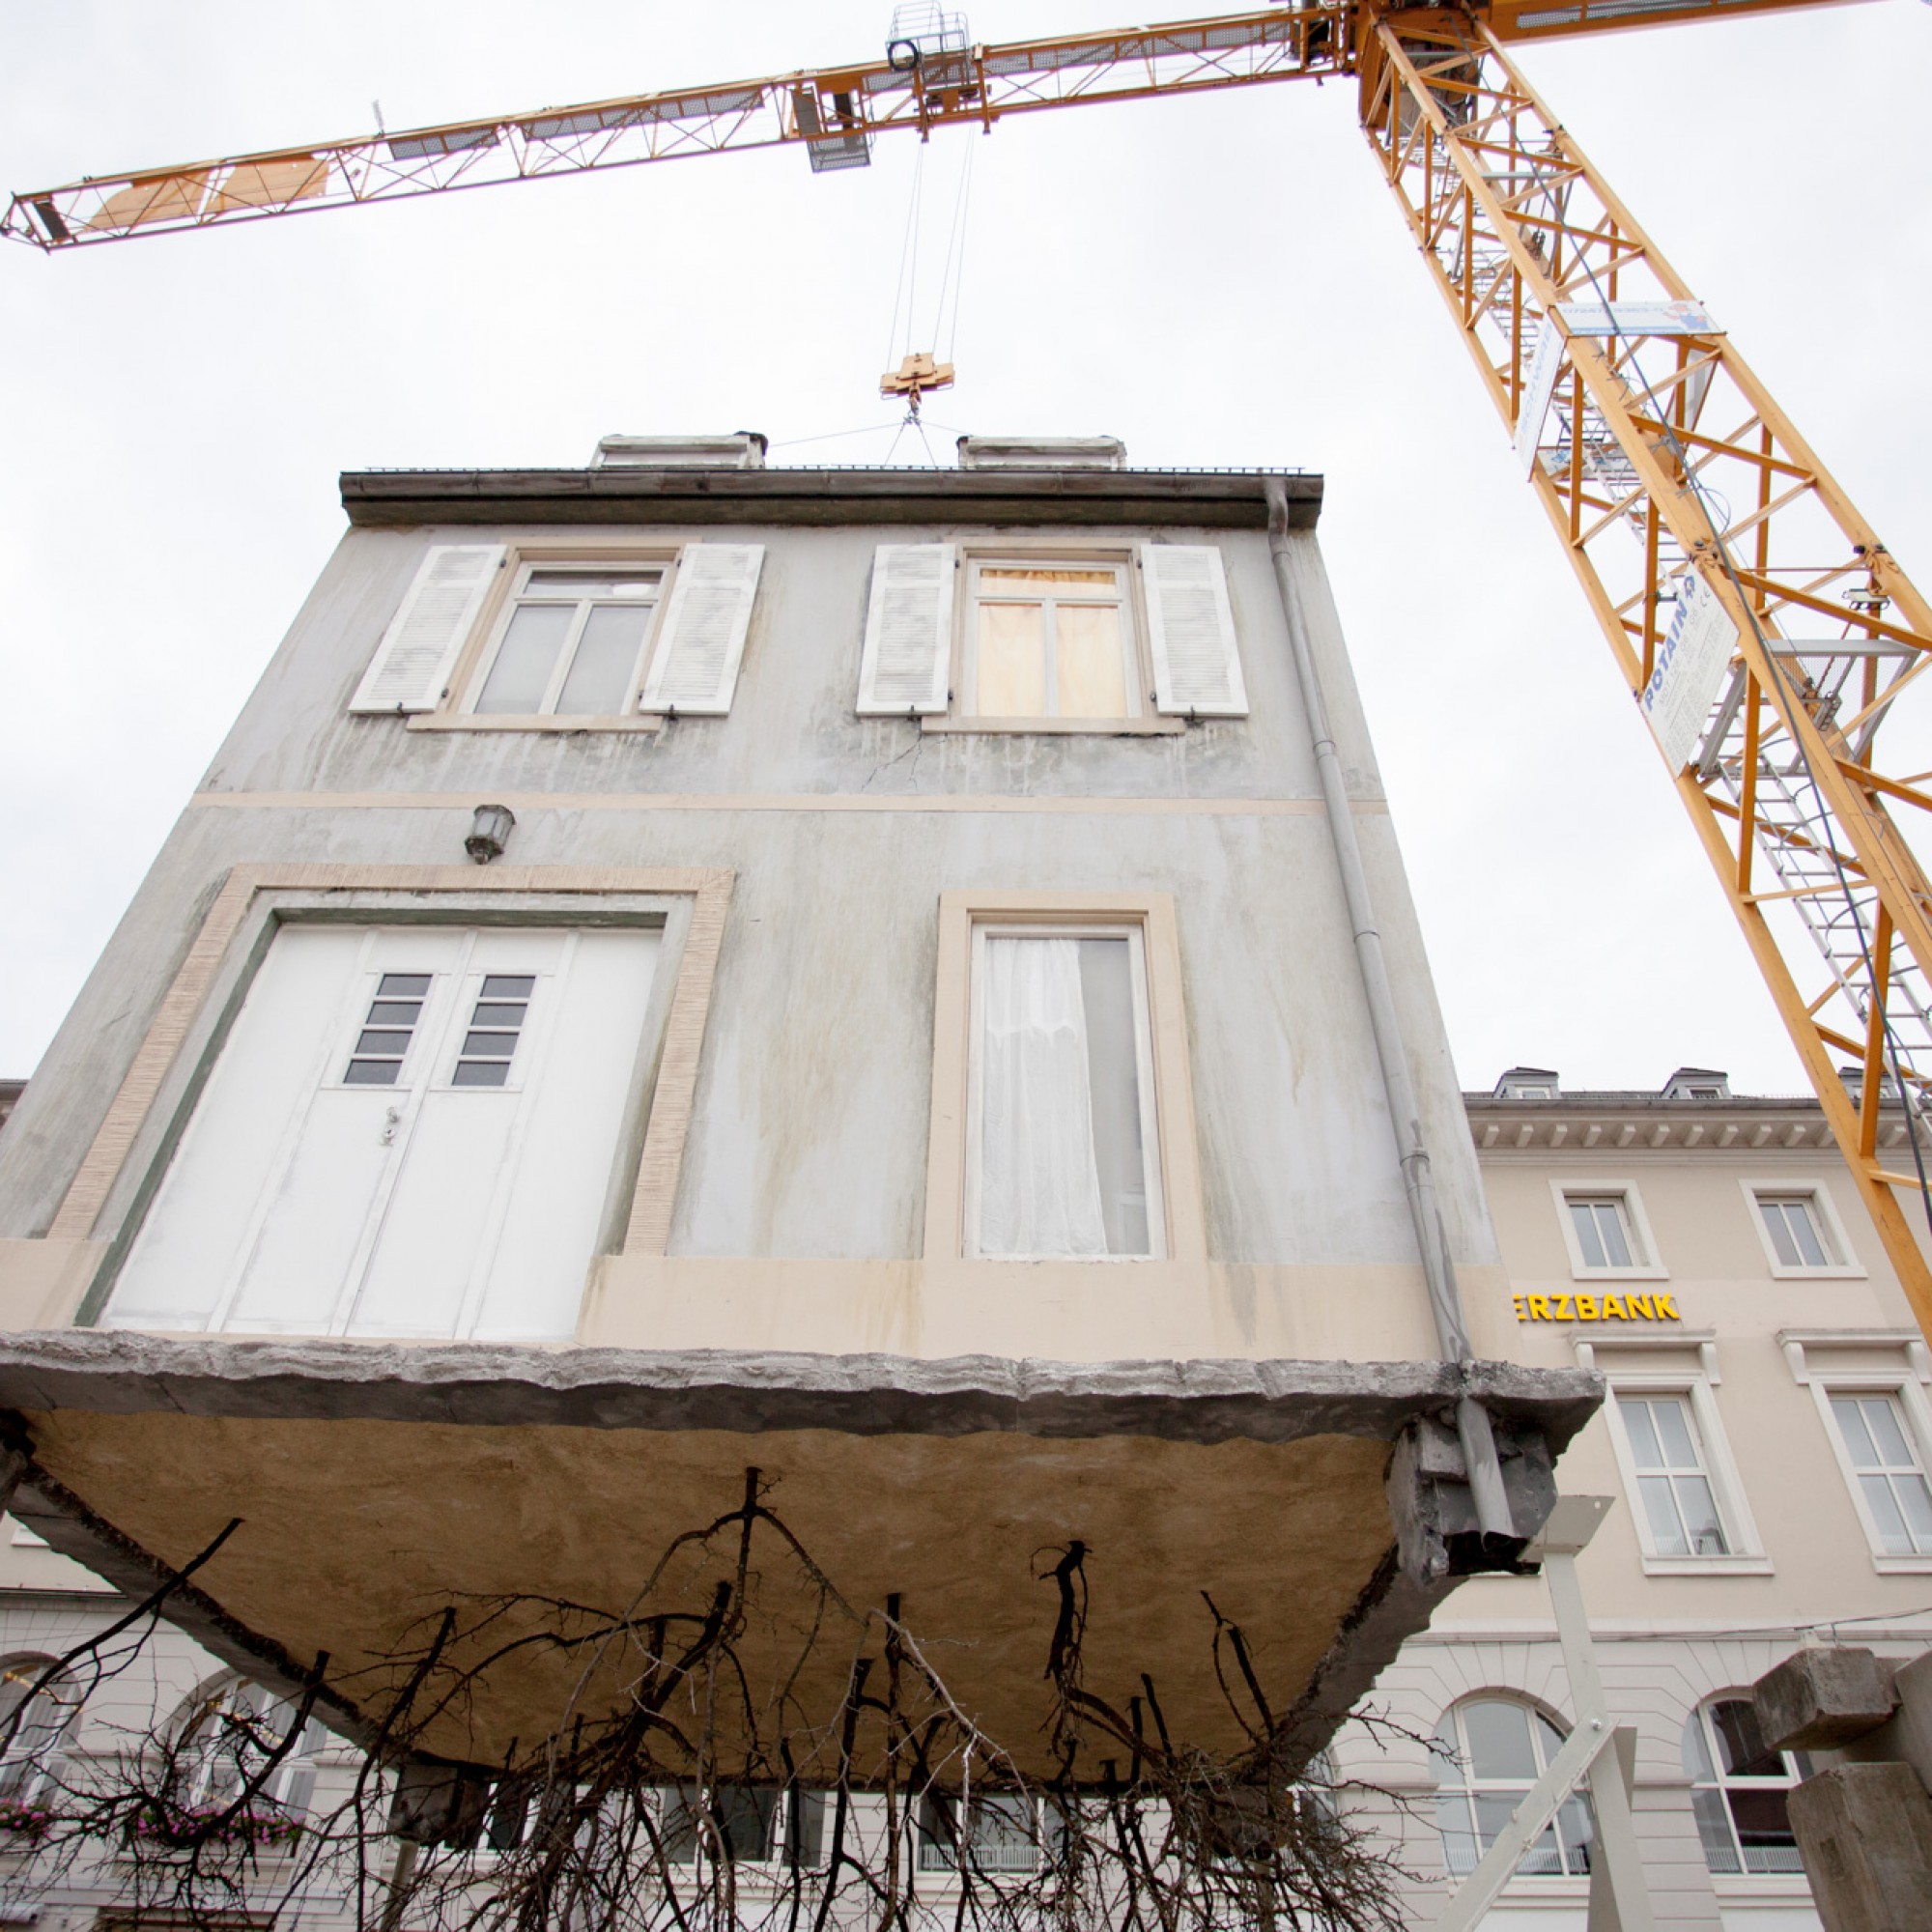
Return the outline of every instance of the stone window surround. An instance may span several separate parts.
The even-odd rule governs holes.
[[[1580,1281],[1612,1280],[1668,1280],[1635,1180],[1626,1178],[1605,1179],[1564,1176],[1549,1180],[1573,1279]],[[1596,1199],[1615,1197],[1622,1203],[1632,1242],[1641,1260],[1630,1267],[1590,1267],[1584,1260],[1568,1206],[1572,1197]]]
[[[1096,922],[1140,925],[1144,940],[1161,1178],[1167,1225],[1166,1262],[1207,1260],[1206,1234],[1177,923],[1172,895],[1164,892],[1099,894],[972,889],[941,893],[923,1255],[927,1261],[963,1257],[972,940],[975,924],[993,923],[1089,925]],[[1102,1267],[1136,1266],[1139,1258],[1107,1257],[1089,1264]]]
[[[1857,1262],[1856,1252],[1824,1177],[1767,1178],[1761,1175],[1739,1178],[1753,1229],[1761,1245],[1770,1274],[1776,1279],[1813,1280],[1864,1279],[1868,1270]],[[1807,1200],[1827,1251],[1848,1259],[1819,1266],[1786,1264],[1776,1255],[1762,1208],[1762,1197],[1804,1198]]]
[[[670,918],[677,908],[636,901],[690,902],[664,1019],[640,1157],[620,1253],[657,1256],[666,1252],[732,873],[719,868],[260,864],[235,866],[215,896],[160,1003],[48,1230],[49,1239],[87,1241],[136,1153],[165,1087],[179,1125],[185,1126],[198,1082],[169,1081],[188,1045],[205,1071],[218,1048],[219,1017],[210,1010],[216,982],[225,982],[231,1010],[280,919],[318,911],[336,895],[336,911],[378,920],[421,916],[423,895],[446,895],[452,910],[465,903],[568,922],[571,901],[629,899],[639,921]],[[166,1146],[155,1148],[144,1164],[156,1174]]]
[[[1932,1383],[1932,1350],[1915,1330],[1804,1330],[1786,1329],[1776,1336],[1795,1381],[1810,1390],[1825,1435],[1843,1479],[1877,1574],[1932,1575],[1932,1556],[1907,1556],[1885,1553],[1866,1511],[1846,1445],[1829,1406],[1833,1393],[1889,1394],[1897,1401],[1922,1463],[1932,1471],[1932,1399],[1926,1391]],[[1840,1369],[1833,1365],[1835,1350],[1857,1351],[1861,1366]],[[1883,1357],[1896,1351],[1897,1367],[1871,1366],[1871,1355]]]
[[[1078,530],[1069,537],[1029,536],[966,542],[959,545],[954,575],[952,658],[948,673],[951,697],[947,713],[923,715],[919,723],[923,733],[1120,736],[1185,734],[1189,721],[1154,711],[1146,595],[1134,542],[1082,542]],[[1089,561],[1126,569],[1122,619],[1132,631],[1129,655],[1139,680],[1138,715],[1107,720],[1000,717],[965,711],[966,659],[972,648],[977,603],[970,590],[974,563],[1078,564]]]
[[[1733,1576],[1773,1574],[1774,1567],[1764,1549],[1713,1391],[1718,1378],[1706,1372],[1717,1351],[1690,1341],[1699,1357],[1698,1368],[1628,1370],[1595,1361],[1608,1382],[1605,1415],[1645,1576]],[[1731,1550],[1723,1556],[1660,1555],[1652,1550],[1647,1515],[1642,1504],[1635,1460],[1629,1443],[1617,1400],[1621,1395],[1680,1397],[1689,1405],[1700,1439],[1704,1467]],[[1687,1338],[1669,1338],[1683,1347]]]

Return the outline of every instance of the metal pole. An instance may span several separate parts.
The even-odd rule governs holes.
[[[1279,477],[1265,477],[1270,552],[1353,936],[1356,955],[1441,1356],[1462,1366],[1473,1360],[1454,1268],[1439,1210],[1409,1065],[1351,809],[1317,667],[1291,570],[1287,495]],[[1489,1414],[1479,1402],[1465,1395],[1456,1404],[1457,1428],[1479,1525],[1484,1533],[1512,1538],[1517,1534],[1504,1487]]]

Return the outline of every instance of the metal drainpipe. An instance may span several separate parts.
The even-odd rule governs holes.
[[[1321,781],[1331,838],[1353,931],[1356,954],[1441,1355],[1463,1367],[1473,1360],[1453,1263],[1435,1196],[1431,1163],[1356,829],[1310,641],[1290,569],[1288,500],[1280,478],[1264,478],[1268,511],[1269,549]],[[1465,1394],[1456,1404],[1457,1428],[1480,1529],[1487,1534],[1516,1537],[1489,1414],[1480,1402]]]

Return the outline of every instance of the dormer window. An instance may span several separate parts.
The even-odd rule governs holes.
[[[1730,1098],[1727,1073],[1721,1070],[1683,1066],[1670,1076],[1662,1091],[1662,1098],[1673,1100],[1713,1101]]]
[[[1548,1100],[1559,1097],[1560,1090],[1558,1076],[1555,1070],[1520,1066],[1506,1070],[1498,1082],[1492,1097],[1504,1100]]]

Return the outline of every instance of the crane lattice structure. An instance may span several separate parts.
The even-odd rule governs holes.
[[[814,172],[864,166],[881,134],[995,124],[1017,114],[1304,78],[1352,78],[1363,130],[1659,746],[1918,1319],[1932,1336],[1932,1273],[1895,1189],[1927,1195],[1918,1114],[1932,1090],[1932,890],[1895,814],[1932,810],[1932,772],[1895,772],[1880,754],[1881,730],[1932,659],[1932,609],[1758,379],[1513,63],[1511,46],[1545,38],[1791,10],[1814,0],[1482,0],[1462,9],[1406,9],[1365,0],[1317,1],[1107,34],[972,45],[955,27],[893,39],[884,59],[104,177],[13,197],[0,232],[49,251],[350,205],[753,148],[803,146]]]

